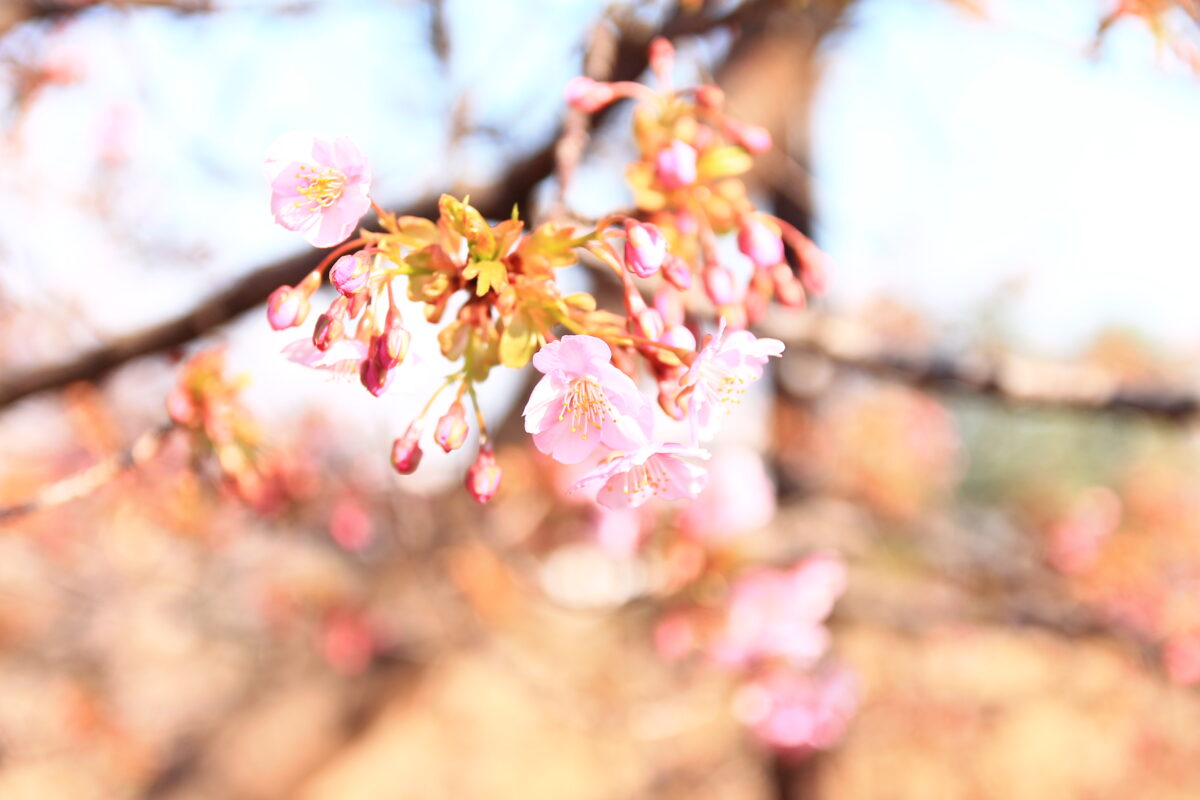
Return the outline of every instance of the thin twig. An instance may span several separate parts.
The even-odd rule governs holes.
[[[142,434],[127,448],[104,458],[91,466],[39,489],[29,500],[14,506],[0,507],[0,523],[58,506],[90,494],[125,472],[143,465],[157,454],[168,435],[176,428],[173,422],[167,422]]]

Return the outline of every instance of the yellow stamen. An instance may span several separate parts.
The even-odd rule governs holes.
[[[319,171],[302,164],[295,177],[303,182],[296,189],[305,200],[296,201],[295,206],[300,207],[307,203],[312,211],[330,207],[340,199],[344,191],[346,180],[344,173],[330,167]]]
[[[558,421],[561,422],[570,417],[571,433],[580,433],[583,439],[587,439],[589,428],[597,431],[601,429],[606,419],[614,418],[612,407],[599,384],[594,378],[586,377],[572,380],[564,394]]]

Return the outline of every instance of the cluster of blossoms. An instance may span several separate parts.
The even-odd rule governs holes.
[[[448,452],[464,446],[470,429],[467,402],[473,407],[481,449],[465,481],[474,498],[485,503],[496,493],[501,477],[474,389],[497,366],[521,368],[531,361],[544,375],[525,407],[526,428],[538,449],[565,465],[603,459],[579,484],[599,484],[597,500],[610,508],[637,506],[652,498],[694,498],[704,486],[703,443],[715,436],[723,408],[736,401],[784,346],[778,340],[757,338],[743,327],[759,317],[772,297],[793,307],[819,285],[819,253],[799,231],[752,208],[738,175],[750,167],[752,155],[769,147],[769,136],[722,113],[720,91],[711,85],[676,93],[668,83],[673,51],[664,39],[652,44],[652,62],[663,86],[657,94],[638,84],[575,81],[567,88],[568,101],[593,110],[626,95],[643,100],[635,126],[644,157],[629,170],[638,212],[607,216],[585,231],[551,220],[528,232],[516,213],[493,226],[468,201],[442,196],[437,221],[387,213],[369,197],[370,164],[349,139],[292,134],[273,145],[266,162],[275,219],[319,247],[337,246],[299,285],[279,287],[268,300],[268,320],[277,331],[304,324],[326,273],[337,295],[316,320],[312,335],[288,347],[289,358],[313,367],[353,375],[375,396],[387,392],[409,351],[410,333],[402,314],[402,299],[418,305],[427,323],[444,324],[437,337],[445,359],[458,365],[392,447],[393,466],[404,475],[419,467],[427,418],[443,392],[453,387],[453,396],[433,427],[433,442]],[[575,264],[584,253],[613,271],[624,287],[624,314],[599,309],[592,294],[562,292],[555,270]],[[636,386],[640,365],[657,386],[658,405],[669,418],[688,421],[688,442],[662,442],[655,438],[651,403]],[[753,272],[743,287],[717,254],[716,236],[733,233]],[[718,307],[719,328],[701,337],[701,321],[690,312],[705,295]],[[373,206],[382,230],[352,233],[364,214]],[[652,305],[642,297],[646,279],[656,279]],[[795,252],[799,272],[787,260],[785,240]]]
[[[743,678],[734,698],[734,713],[769,746],[796,758],[833,745],[842,735],[857,706],[857,693],[852,673],[829,659],[830,635],[824,623],[845,588],[846,574],[844,564],[833,554],[817,553],[786,569],[754,568],[736,577],[720,609],[697,607],[678,610],[664,617],[656,630],[656,644],[665,657],[679,658],[698,650],[714,663],[737,672]]]
[[[199,352],[185,364],[176,384],[167,397],[167,411],[174,424],[192,435],[195,452],[212,454],[224,484],[240,498],[258,507],[263,507],[269,494],[267,476],[263,474],[266,466],[257,456],[262,432],[241,401],[240,394],[248,379],[243,376],[227,377],[224,352],[218,349]]]

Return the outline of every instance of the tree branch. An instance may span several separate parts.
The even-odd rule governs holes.
[[[957,354],[897,350],[878,333],[851,318],[825,313],[810,313],[773,326],[773,334],[782,339],[793,352],[804,352],[839,366],[921,388],[982,396],[1017,406],[1131,415],[1173,423],[1188,423],[1200,416],[1200,397],[1195,392],[1175,387],[1134,387],[1123,385],[1117,376],[1095,365],[1054,362],[1007,353],[992,355],[976,352]]]
[[[95,381],[129,361],[182,346],[264,302],[271,291],[283,284],[296,284],[319,263],[328,250],[309,250],[251,271],[184,314],[101,345],[63,363],[10,373],[0,379],[0,409],[37,393],[58,389],[76,381]],[[719,28],[736,26],[780,7],[780,0],[749,0],[723,16],[713,17],[691,14],[675,14],[659,29],[622,30],[612,68],[612,80],[634,80],[646,69],[648,44],[655,35],[677,36],[698,35]],[[528,207],[536,187],[555,172],[555,151],[558,138],[557,132],[544,146],[512,165],[500,179],[488,187],[469,189],[473,203],[486,218],[507,218],[515,204]],[[437,215],[436,196],[418,200],[399,213],[433,218]]]

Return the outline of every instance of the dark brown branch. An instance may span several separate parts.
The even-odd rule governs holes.
[[[1200,399],[1195,392],[1179,388],[1144,388],[1124,386],[1117,377],[1098,366],[1055,362],[1009,354],[989,355],[981,353],[950,354],[900,351],[862,323],[829,314],[809,314],[791,324],[777,326],[774,332],[794,352],[806,352],[843,367],[927,389],[970,394],[994,399],[1017,406],[1133,415],[1172,423],[1188,423],[1200,416]]]
[[[264,302],[271,291],[281,285],[297,283],[319,263],[326,251],[310,250],[249,272],[230,286],[207,298],[192,310],[174,318],[108,342],[64,363],[13,373],[0,378],[0,409],[36,393],[62,388],[74,381],[95,381],[128,361],[182,346]],[[750,0],[724,16],[713,18],[695,15],[672,17],[661,30],[642,30],[622,32],[612,70],[613,80],[633,80],[647,67],[647,46],[654,35],[682,36],[702,33],[723,26],[733,26],[780,6],[779,0]],[[473,204],[488,218],[505,218],[516,204],[528,208],[536,187],[554,172],[557,135],[540,149],[513,164],[494,185],[469,190]],[[429,197],[408,206],[399,213],[429,217],[437,216],[436,197]]]

